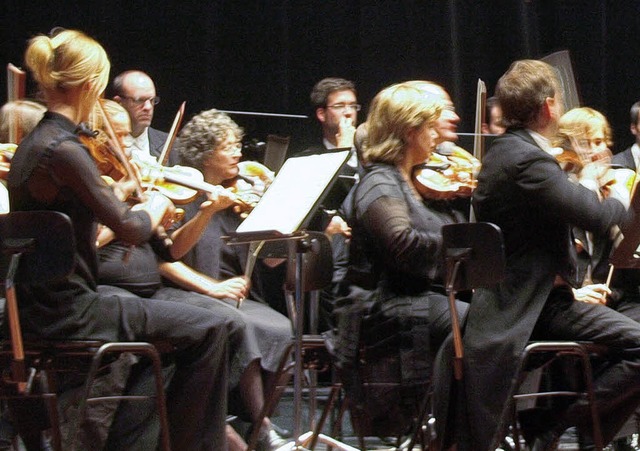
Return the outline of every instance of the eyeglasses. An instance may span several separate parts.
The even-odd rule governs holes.
[[[359,104],[335,104],[333,105],[327,105],[327,108],[330,108],[337,111],[344,111],[349,110],[360,111],[361,109],[361,105]]]
[[[242,151],[243,146],[241,142],[238,142],[220,149],[216,151],[219,152],[224,152],[224,153],[232,155]]]
[[[452,104],[445,104],[443,107],[443,111],[447,111],[449,112],[456,113],[456,110],[454,105]]]
[[[147,98],[136,98],[125,96],[120,96],[124,99],[131,101],[134,105],[139,106],[143,105],[148,101],[153,105],[157,105],[160,101],[160,97],[158,96]]]

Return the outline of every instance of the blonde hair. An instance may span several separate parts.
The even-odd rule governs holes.
[[[105,51],[98,42],[78,30],[59,30],[50,37],[43,35],[36,36],[30,40],[25,54],[25,62],[44,94],[80,87],[89,81],[93,81],[92,92],[96,97],[104,91],[108,82],[110,67],[110,63]]]
[[[564,114],[560,119],[558,125],[558,133],[553,145],[567,149],[571,149],[571,139],[591,139],[598,129],[602,128],[604,136],[604,140],[609,148],[613,147],[611,126],[604,115],[598,111],[588,107],[580,107],[572,109]]]
[[[382,162],[380,163],[396,164],[404,158],[405,139],[409,131],[426,124],[433,126],[441,114],[443,107],[443,101],[441,97],[433,93],[434,84],[424,81],[409,81],[389,86],[376,95],[371,104],[367,120],[368,128],[368,135],[366,144],[363,151],[363,159],[369,163]]]
[[[92,121],[92,127],[96,129],[104,129],[105,127],[103,115],[101,114],[100,105],[106,114],[109,121],[116,131],[119,129],[126,129],[129,133],[131,130],[131,122],[130,117],[126,109],[116,101],[108,99],[100,99],[100,104],[96,103],[94,115],[95,116]]]
[[[16,125],[19,127],[19,135],[22,137],[26,136],[37,124],[41,120],[46,109],[46,106],[31,100],[22,99],[11,101],[4,104],[0,110],[0,143],[6,143],[10,141],[11,128]]]

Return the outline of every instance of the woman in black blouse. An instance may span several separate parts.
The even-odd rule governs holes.
[[[380,356],[398,355],[400,381],[404,387],[424,387],[430,379],[432,363],[440,345],[451,331],[449,309],[443,286],[442,243],[441,226],[463,220],[447,201],[423,199],[418,193],[412,179],[412,168],[428,159],[437,142],[436,123],[445,105],[442,97],[434,94],[428,83],[415,81],[397,84],[384,89],[373,99],[368,118],[368,137],[361,156],[367,162],[367,172],[355,189],[348,219],[353,229],[347,273],[341,285],[335,311],[338,361],[343,371],[345,385],[354,389],[353,394],[357,394],[357,351],[363,342]],[[458,311],[462,318],[468,305],[459,302]],[[371,407],[368,414],[376,416]]]
[[[171,203],[163,195],[151,194],[146,201],[132,208],[119,200],[102,180],[94,162],[76,135],[78,125],[86,121],[107,84],[110,64],[104,49],[95,41],[81,32],[72,30],[58,30],[50,36],[37,36],[30,41],[24,58],[46,100],[48,109],[43,119],[18,148],[12,161],[8,182],[12,210],[55,210],[67,214],[73,222],[76,242],[76,269],[67,279],[45,286],[19,286],[22,320],[26,331],[48,338],[73,339],[95,339],[111,341],[139,341],[170,340],[176,348],[176,372],[169,387],[167,400],[172,447],[183,450],[226,450],[225,435],[227,376],[227,331],[224,323],[198,307],[164,301],[99,294],[96,290],[97,265],[96,250],[96,233],[98,221],[110,228],[120,240],[138,245],[150,239]],[[121,430],[110,435],[110,449],[125,449]],[[143,449],[153,449],[155,444],[141,444]]]

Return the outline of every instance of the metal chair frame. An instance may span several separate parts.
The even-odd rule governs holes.
[[[5,280],[6,316],[12,336],[2,341],[0,355],[11,362],[0,384],[0,398],[18,402],[28,399],[42,398],[47,406],[52,444],[55,450],[63,449],[58,413],[55,374],[70,369],[64,367],[73,364],[73,371],[89,367],[85,380],[84,395],[81,401],[77,423],[71,427],[71,450],[76,448],[77,431],[84,420],[88,405],[108,400],[147,400],[149,396],[116,395],[103,397],[91,397],[92,385],[106,363],[104,358],[110,354],[131,353],[151,358],[156,385],[155,399],[161,426],[161,449],[167,451],[171,449],[161,364],[158,350],[153,344],[135,342],[113,343],[91,340],[24,340],[20,324],[15,284],[36,280],[40,283],[52,282],[69,274],[73,270],[75,246],[72,224],[69,218],[60,212],[48,211],[32,211],[27,212],[12,212],[0,216],[0,243],[4,255],[10,255]],[[36,376],[40,376],[37,393],[33,393]]]
[[[592,438],[596,450],[602,450],[604,446],[599,415],[596,408],[592,376],[591,356],[595,354],[600,355],[607,352],[604,347],[588,342],[569,342],[538,341],[529,343],[523,351],[520,363],[516,374],[515,387],[520,388],[530,370],[531,360],[541,354],[545,359],[544,363],[536,369],[543,371],[548,369],[552,362],[562,359],[570,359],[580,364],[579,372],[582,377],[582,390],[538,390],[525,393],[515,393],[511,395],[511,428],[516,451],[520,451],[520,438],[521,433],[517,419],[518,403],[548,398],[568,397],[586,401],[590,413]]]

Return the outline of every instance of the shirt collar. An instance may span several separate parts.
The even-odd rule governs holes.
[[[337,147],[330,142],[327,138],[323,138],[323,144],[325,148],[329,150],[337,148]]]
[[[549,139],[539,133],[534,131],[530,129],[525,129],[530,135],[536,143],[542,150],[551,155],[554,155],[554,149],[551,145]]]
[[[640,168],[640,146],[636,143],[634,143],[631,147],[631,151],[635,166],[637,172]]]
[[[155,162],[156,158],[151,155],[149,143],[148,128],[145,129],[138,137],[134,137],[130,135],[132,139],[132,143],[129,148],[131,152],[132,157],[139,159],[141,161],[151,161]]]

